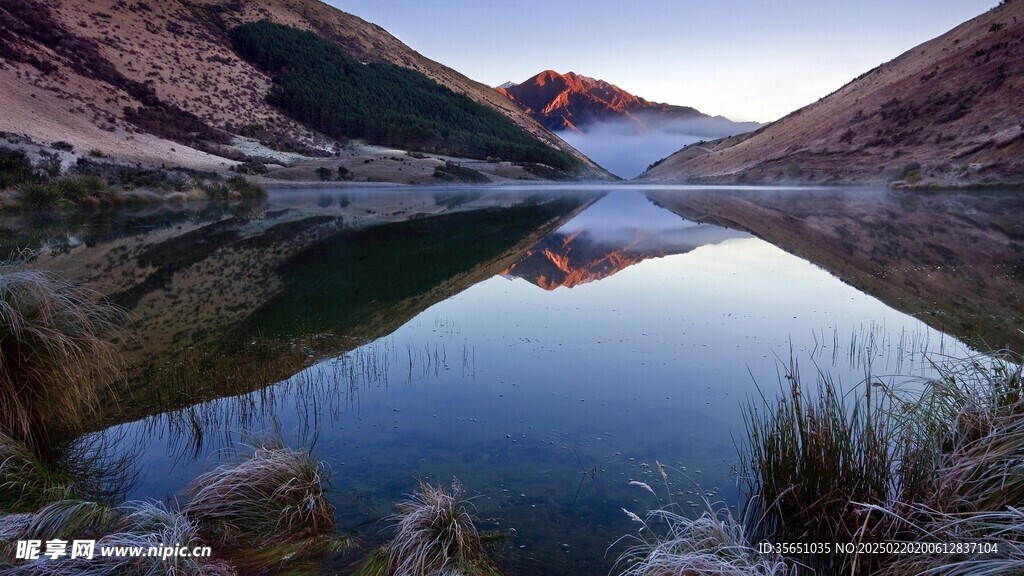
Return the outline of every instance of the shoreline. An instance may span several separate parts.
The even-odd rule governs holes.
[[[859,189],[883,190],[893,195],[972,194],[1014,194],[1024,191],[1024,183],[974,184],[941,186],[932,184],[912,186],[885,186],[867,183],[821,184],[712,184],[622,181],[618,182],[585,181],[575,182],[553,181],[519,181],[480,183],[451,183],[411,184],[398,182],[300,181],[246,179],[251,183],[259,187],[261,192],[244,195],[228,192],[222,195],[210,195],[201,188],[167,192],[145,188],[108,191],[103,198],[90,198],[80,201],[61,199],[50,205],[32,206],[18,198],[16,189],[0,192],[0,214],[24,214],[28,213],[89,211],[96,212],[146,206],[177,205],[216,201],[229,202],[269,198],[270,193],[297,190],[358,190],[401,191],[448,189],[456,188],[471,190],[487,189],[502,190],[560,188],[599,188],[608,190],[638,188],[657,190],[706,191],[793,191],[797,192],[826,191],[855,191]]]

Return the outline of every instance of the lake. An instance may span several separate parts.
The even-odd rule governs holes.
[[[127,210],[91,217],[7,218],[1,222],[3,248],[34,248],[33,265],[57,271],[129,308],[135,319],[128,355],[136,369],[90,430],[131,461],[136,477],[124,497],[166,499],[240,443],[279,434],[289,446],[306,446],[329,465],[339,524],[368,547],[380,541],[381,520],[421,480],[449,482],[456,477],[466,488],[484,528],[502,532],[500,563],[511,574],[607,574],[624,545],[615,540],[637,530],[622,509],[639,514],[673,500],[700,512],[703,499],[738,505],[737,444],[744,440],[743,407],[753,398],[777,393],[792,358],[811,382],[820,368],[851,388],[870,374],[904,387],[931,373],[929,362],[1005,346],[1020,350],[1024,309],[1021,203],[1012,193],[902,194],[879,190],[708,188],[659,186],[565,187],[273,190],[265,201]],[[328,569],[343,571],[358,555],[330,560]],[[670,485],[663,481],[656,462],[668,466]]]

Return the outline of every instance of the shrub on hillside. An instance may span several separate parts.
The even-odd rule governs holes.
[[[33,179],[33,168],[31,163],[26,154],[23,150],[0,146],[0,189],[4,189],[16,186]]]

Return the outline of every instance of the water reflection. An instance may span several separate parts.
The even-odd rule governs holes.
[[[510,192],[503,190],[404,192],[382,190],[342,192],[326,207],[302,190],[292,190],[266,201],[230,205],[214,204],[94,214],[91,220],[81,215],[55,216],[59,224],[43,229],[16,217],[2,223],[12,246],[36,248],[32,265],[53,270],[104,295],[132,312],[134,336],[127,353],[136,375],[114,391],[97,426],[140,418],[216,398],[246,393],[290,376],[317,359],[333,355],[390,332],[424,308],[506,268],[526,248],[551,231],[595,196],[591,193]]]
[[[925,196],[915,202],[873,191],[875,205],[855,196],[830,213],[823,197],[744,192],[669,190],[554,192],[538,190],[446,189],[408,191],[294,190],[253,205],[113,214],[94,223],[59,220],[23,238],[15,225],[3,225],[6,245],[38,248],[35,262],[112,296],[136,314],[137,341],[131,353],[139,371],[96,427],[129,438],[141,475],[129,496],[167,498],[213,462],[224,446],[277,429],[292,445],[309,445],[332,466],[340,521],[373,543],[373,523],[421,478],[446,480],[455,475],[480,496],[474,501],[489,527],[508,532],[507,567],[514,574],[607,573],[606,548],[633,527],[620,508],[640,511],[658,502],[628,481],[651,481],[655,458],[677,470],[671,488],[681,503],[708,492],[735,501],[735,439],[741,431],[740,406],[746,396],[777,385],[779,363],[793,353],[852,386],[870,373],[893,380],[927,370],[929,358],[965,351],[961,343],[902,312],[918,312],[944,281],[950,295],[929,300],[921,319],[959,335],[1003,335],[1021,311],[1015,213],[998,214],[1004,200],[967,200]],[[952,242],[949,231],[932,228],[969,220],[978,226],[959,231],[970,242]],[[914,248],[926,235],[949,250]],[[969,266],[1007,274],[978,279]]]
[[[782,191],[750,189],[661,189],[646,192],[651,199],[687,218],[747,230],[773,244],[817,264],[861,290],[942,330],[957,336],[986,351],[1007,347],[1018,352],[1024,348],[1024,247],[1024,197],[1018,191],[901,192],[873,189],[799,189]]]
[[[653,495],[629,485],[630,480],[657,483],[656,459],[675,469],[669,488],[680,502],[697,501],[702,493],[736,502],[735,478],[731,477],[742,400],[757,391],[750,375],[769,392],[776,384],[779,362],[792,352],[832,371],[848,387],[864,379],[866,369],[897,384],[900,376],[926,371],[930,355],[962,352],[962,345],[845,284],[815,266],[747,234],[681,220],[635,193],[622,193],[597,202],[550,234],[456,291],[415,311],[387,336],[305,369],[275,386],[199,404],[124,426],[153,444],[145,453],[149,471],[136,494],[161,497],[195,476],[227,444],[274,429],[284,430],[286,441],[310,444],[333,468],[340,522],[373,543],[376,521],[421,478],[443,480],[456,476],[478,496],[474,502],[489,527],[507,533],[506,568],[516,574],[572,574],[608,572],[607,546],[633,528],[621,508],[639,511],[659,504]],[[634,264],[568,290],[540,290],[531,282],[497,272],[518,269],[552,239],[587,238],[611,251],[642,245]],[[333,274],[335,243],[325,255],[312,250],[302,259],[303,281],[314,281],[319,270],[330,286],[346,286],[345,279]],[[409,246],[409,242],[388,245],[390,234],[347,243],[358,247],[342,269]],[[271,309],[308,305],[325,308],[323,327],[360,314],[311,298],[292,297]],[[654,226],[644,227],[644,217],[609,228],[607,214],[647,211]],[[386,310],[409,297],[398,287],[380,292]],[[428,243],[420,258],[438,267]]]
[[[665,209],[657,207],[637,191],[613,191],[590,206],[586,210],[529,250],[525,256],[504,272],[506,276],[523,278],[544,289],[569,288],[608,277],[647,259],[685,253],[704,245],[719,243],[730,238],[746,238],[748,234],[716,226],[707,226],[682,219]]]

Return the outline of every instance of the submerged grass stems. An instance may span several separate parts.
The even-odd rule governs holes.
[[[373,551],[357,572],[361,576],[434,576],[440,574],[457,574],[467,576],[495,576],[500,574],[485,552],[483,540],[467,507],[462,486],[456,480],[450,487],[421,483],[418,490],[397,505],[399,512],[391,518],[396,521],[395,535],[383,548]]]
[[[82,436],[48,449],[49,458],[44,461],[28,443],[0,434],[0,513],[31,512],[57,500],[76,498],[108,503],[118,503],[137,481],[138,470],[135,464],[135,453],[121,453],[119,438],[111,438],[106,432]]]
[[[96,294],[76,286],[52,274],[36,270],[20,270],[7,266],[0,268],[0,431],[16,439],[30,442],[34,448],[46,444],[48,428],[56,424],[73,428],[97,411],[99,399],[98,388],[122,371],[122,358],[116,346],[128,317],[123,311],[99,299]]]

